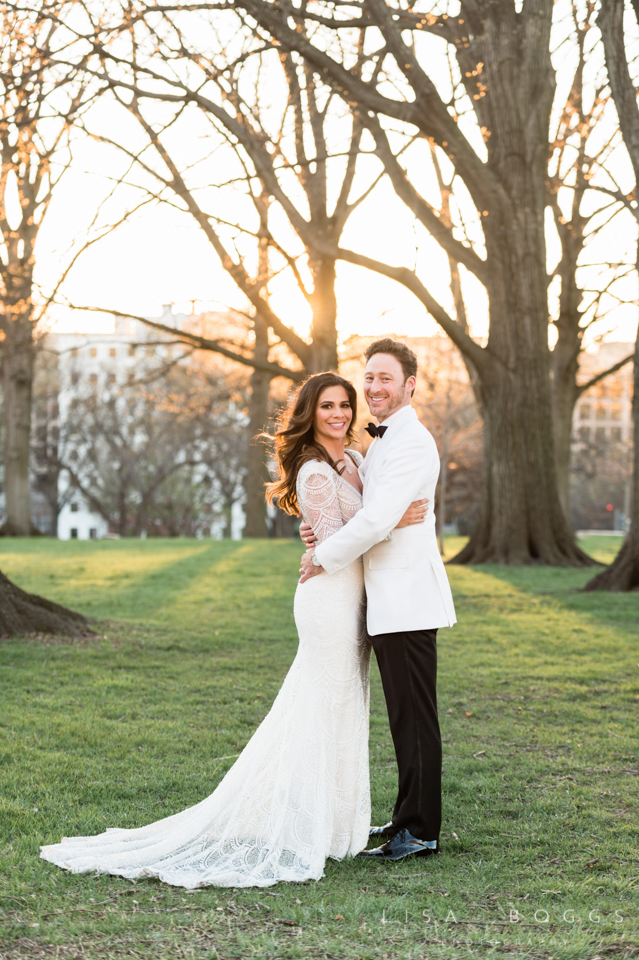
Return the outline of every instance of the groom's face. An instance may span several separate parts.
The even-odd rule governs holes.
[[[412,392],[415,386],[415,377],[405,379],[403,369],[397,357],[387,354],[380,353],[372,356],[366,365],[364,384],[364,394],[371,413],[380,422],[402,407],[409,404]]]

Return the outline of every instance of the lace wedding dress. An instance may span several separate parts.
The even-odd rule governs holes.
[[[368,747],[368,676],[370,647],[365,632],[362,559],[334,575],[320,574],[297,586],[293,610],[299,635],[299,650],[271,709],[231,769],[211,795],[193,807],[138,829],[110,829],[98,836],[66,838],[59,844],[41,847],[41,857],[74,873],[94,871],[131,878],[156,877],[167,883],[188,888],[209,885],[246,887],[271,885],[279,881],[301,881],[323,877],[325,858],[341,859],[355,854],[366,846],[370,822]],[[299,471],[297,490],[302,516],[312,525],[320,543],[337,530],[361,508],[361,496],[325,462],[309,461]]]

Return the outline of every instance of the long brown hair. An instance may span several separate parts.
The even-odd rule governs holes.
[[[277,498],[279,508],[288,514],[297,515],[299,511],[296,489],[297,474],[304,462],[314,459],[326,462],[339,473],[341,472],[324,447],[316,441],[314,431],[314,419],[321,393],[328,387],[341,386],[346,392],[353,416],[345,438],[347,445],[355,441],[354,430],[357,412],[357,394],[352,384],[334,372],[325,372],[309,376],[297,390],[280,419],[274,437],[267,437],[273,441],[278,478],[266,486],[267,501],[271,504]]]

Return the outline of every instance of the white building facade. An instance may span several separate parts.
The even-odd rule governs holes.
[[[184,348],[162,341],[162,335],[134,318],[116,318],[113,334],[85,333],[52,334],[48,339],[48,347],[57,354],[59,386],[58,405],[60,422],[64,422],[72,403],[81,391],[90,388],[100,391],[141,378],[160,363],[167,364],[179,357]],[[92,508],[90,502],[73,484],[68,471],[62,470],[59,481],[59,492],[62,505],[58,518],[58,538],[63,540],[117,538],[117,534],[110,530],[107,520]],[[198,327],[198,316],[183,314],[173,315],[170,305],[165,305],[161,317],[153,319],[168,326],[193,329]],[[231,537],[239,540],[245,523],[245,515],[240,503],[235,503],[232,508]],[[221,537],[224,524],[220,521],[211,526],[211,537]],[[220,314],[220,324],[229,320]],[[205,316],[210,323],[210,315]]]

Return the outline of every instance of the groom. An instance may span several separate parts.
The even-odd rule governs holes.
[[[437,546],[434,513],[430,511],[424,523],[394,529],[411,502],[425,497],[433,504],[439,471],[439,458],[433,437],[419,421],[410,401],[416,385],[417,361],[413,352],[403,343],[387,338],[373,342],[367,349],[364,392],[370,410],[380,426],[370,423],[367,429],[375,438],[359,470],[363,485],[363,507],[343,528],[302,557],[302,581],[325,571],[330,576],[363,555],[367,605],[367,627],[379,665],[398,765],[399,790],[391,822],[370,831],[371,838],[388,839],[379,847],[359,853],[360,857],[383,860],[399,860],[409,856],[428,856],[438,852],[441,817],[441,741],[437,712],[436,687],[437,656],[436,641],[437,628],[454,625],[456,617],[447,576]]]

